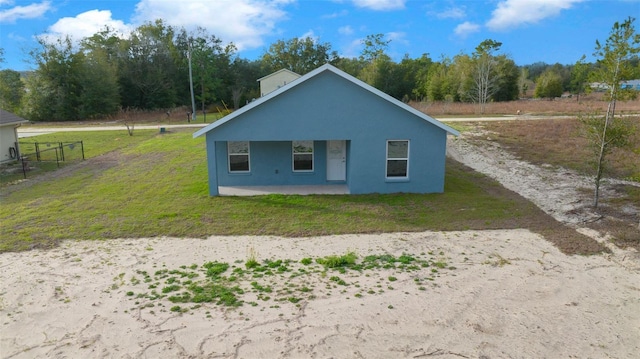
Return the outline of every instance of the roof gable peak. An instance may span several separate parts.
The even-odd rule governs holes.
[[[201,136],[214,129],[253,109],[285,92],[289,91],[301,84],[325,72],[330,72],[364,89],[418,117],[453,135],[458,136],[460,133],[456,130],[402,102],[366,83],[327,63],[306,74],[282,87],[275,90],[217,121],[210,124],[194,133],[193,138]]]
[[[259,82],[263,80],[277,75],[283,73],[287,73],[300,77],[302,76],[288,69],[284,68],[269,74],[258,79],[255,81]]]

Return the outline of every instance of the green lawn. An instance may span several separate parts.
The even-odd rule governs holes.
[[[0,252],[50,247],[65,239],[89,240],[157,236],[204,237],[211,235],[271,235],[296,236],[406,231],[529,228],[535,231],[564,231],[562,227],[532,204],[493,181],[453,161],[448,160],[445,193],[422,195],[413,194],[327,195],[319,196],[273,195],[250,197],[208,197],[205,144],[203,138],[193,139],[191,130],[183,130],[160,135],[155,131],[136,131],[133,137],[109,131],[80,133],[85,142],[89,160],[73,171],[57,175],[55,171],[42,176],[43,180],[2,187],[2,213],[0,217]],[[56,135],[60,138],[78,137],[78,133]],[[108,150],[113,151],[105,156],[95,156]]]
[[[134,130],[134,136],[129,136],[125,128],[122,131],[98,131],[76,132],[62,132],[24,138],[20,138],[20,147],[22,155],[27,156],[31,166],[35,165],[33,171],[27,173],[27,178],[32,178],[46,172],[50,172],[66,166],[73,161],[81,160],[84,152],[85,158],[90,158],[137,143],[144,139],[150,139],[159,132],[155,130]],[[0,171],[0,186],[19,180],[24,179],[22,170],[14,171]],[[56,153],[54,149],[59,142],[68,143],[74,143],[73,147],[65,146],[64,153],[67,162],[56,163]],[[35,164],[36,159],[35,152],[35,142],[39,143],[42,162]],[[21,169],[21,164],[17,163],[9,165]],[[82,145],[77,143],[83,141]],[[62,156],[58,152],[58,157]]]

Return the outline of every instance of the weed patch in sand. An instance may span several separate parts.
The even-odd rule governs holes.
[[[265,309],[281,309],[287,302],[297,304],[302,301],[311,301],[320,296],[324,297],[337,295],[346,298],[362,298],[368,295],[382,295],[387,290],[393,290],[389,283],[399,281],[411,281],[415,286],[415,295],[425,291],[427,286],[434,286],[438,277],[457,268],[449,266],[444,252],[414,255],[403,254],[397,257],[390,254],[368,255],[360,259],[356,253],[351,251],[343,255],[331,255],[314,259],[306,258],[299,260],[265,260],[260,263],[253,256],[244,262],[237,261],[232,264],[224,262],[207,262],[201,265],[184,265],[174,269],[162,269],[154,271],[138,270],[130,276],[128,283],[123,282],[124,273],[113,280],[119,284],[115,287],[125,294],[134,305],[131,310],[187,312],[201,308],[192,304],[208,303],[230,309],[248,305]]]

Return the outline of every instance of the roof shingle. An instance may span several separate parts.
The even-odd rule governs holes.
[[[10,112],[0,109],[0,125],[20,124],[28,122],[27,120],[20,117]]]

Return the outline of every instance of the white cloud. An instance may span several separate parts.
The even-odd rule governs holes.
[[[341,10],[341,11],[325,15],[322,16],[323,19],[332,19],[340,17],[343,17],[348,15],[348,11],[346,10]]]
[[[40,17],[52,8],[50,1],[44,1],[40,3],[35,3],[25,6],[16,6],[12,8],[0,10],[0,23],[14,23],[20,19],[31,19]],[[13,4],[13,1],[4,0],[0,0],[0,5],[5,6]]]
[[[161,18],[169,25],[176,27],[183,27],[189,30],[199,26],[205,28],[211,33],[225,42],[232,42],[241,50],[259,47],[263,45],[263,36],[270,34],[277,30],[275,25],[279,22],[286,19],[287,15],[283,8],[294,0],[291,0],[183,0],[177,1],[155,0],[141,0],[136,7],[136,14],[134,18],[136,22],[141,23]]]
[[[112,19],[112,13],[108,10],[92,10],[80,14],[75,17],[68,17],[62,18],[48,28],[48,31],[40,36],[49,42],[58,38],[69,36],[72,41],[79,41],[82,39],[93,35],[107,26],[119,33],[125,35],[130,31],[130,26],[125,24],[120,20],[116,20]]]
[[[368,9],[380,11],[396,10],[405,8],[405,4],[406,0],[353,0],[355,6]]]
[[[407,34],[404,32],[389,32],[385,34],[385,39],[390,41],[393,42],[408,45],[409,41],[405,39]]]
[[[360,38],[361,39],[356,39],[352,40],[349,44],[345,45],[341,50],[340,56],[342,57],[349,58],[354,58],[358,57],[363,47],[363,43],[364,39]]]
[[[458,36],[462,38],[466,37],[472,33],[478,32],[480,30],[480,26],[478,24],[472,23],[468,21],[458,25],[454,30],[454,33]]]
[[[18,42],[22,42],[27,40],[26,38],[13,32],[12,32],[7,35],[8,38]]]
[[[354,29],[350,26],[346,25],[348,26],[345,26],[338,28],[338,33],[344,35],[351,35],[354,33]]]
[[[319,39],[320,38],[316,35],[315,34],[313,30],[309,30],[301,35],[298,39],[302,39],[311,38],[313,42],[317,43]]]
[[[461,7],[453,7],[455,8],[450,8],[446,10],[436,13],[436,17],[439,19],[461,19],[465,17],[466,13],[465,8]]]
[[[124,35],[128,34],[132,29],[146,22],[152,22],[158,19],[163,19],[165,23],[176,28],[184,28],[190,31],[200,26],[225,42],[233,42],[239,50],[257,48],[263,45],[263,37],[276,31],[276,23],[286,19],[287,14],[282,8],[294,0],[185,0],[177,1],[155,0],[141,0],[136,6],[136,11],[131,24],[126,24],[121,20],[112,19],[112,13],[108,10],[94,10],[85,12],[74,17],[68,17],[60,19],[41,36],[46,40],[52,40],[68,35],[75,41],[94,34],[107,26]],[[311,33],[313,38],[318,37]]]
[[[556,16],[563,10],[569,9],[575,4],[585,0],[503,0],[498,4],[496,9],[492,13],[492,17],[485,25],[490,29],[496,31],[514,28],[523,25],[536,23],[546,18]]]

